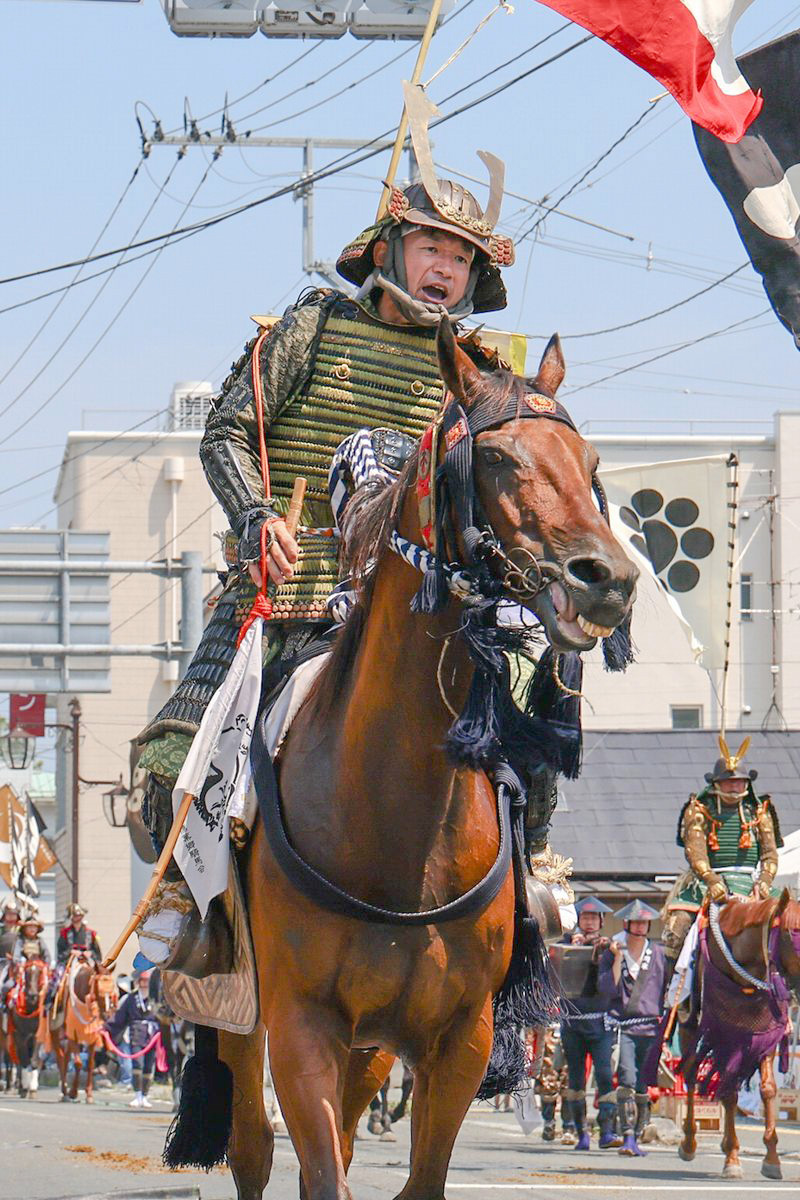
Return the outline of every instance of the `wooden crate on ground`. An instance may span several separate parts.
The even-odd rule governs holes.
[[[694,1106],[695,1118],[698,1129],[709,1131],[721,1131],[723,1122],[723,1115],[721,1105],[716,1101],[696,1097]],[[665,1094],[660,1097],[655,1110],[658,1115],[673,1120],[678,1127],[682,1129],[686,1114],[686,1096]]]

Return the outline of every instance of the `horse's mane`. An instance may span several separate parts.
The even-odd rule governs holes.
[[[342,524],[342,540],[340,550],[340,573],[351,581],[357,599],[336,639],[330,658],[318,676],[309,698],[317,716],[324,716],[330,712],[352,670],[370,608],[374,584],[375,570],[387,549],[389,536],[395,527],[407,490],[416,477],[418,460],[418,446],[407,461],[398,479],[389,485],[365,485],[357,490],[348,503]],[[511,371],[500,368],[489,374],[463,376],[464,395],[462,403],[468,412],[484,406],[499,413],[505,410],[509,397],[516,392],[518,407],[530,385]]]
[[[758,901],[732,899],[724,905],[720,914],[720,928],[727,937],[735,936],[748,928],[759,927],[771,921],[776,910],[776,899],[771,898]],[[788,931],[800,930],[800,902],[790,899],[780,915],[780,928]]]

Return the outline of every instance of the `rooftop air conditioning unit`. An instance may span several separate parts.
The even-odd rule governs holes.
[[[366,0],[363,4],[358,0],[354,0],[350,21],[351,32],[354,37],[362,39],[406,39],[417,40],[422,37],[432,8],[432,0]],[[443,0],[437,24],[437,29],[444,18],[455,6],[456,0]]]
[[[161,0],[171,31],[180,36],[231,37],[250,37],[258,30],[257,0]]]
[[[349,14],[352,0],[296,0],[273,0],[260,9],[261,31],[268,37],[314,38],[340,38],[347,32]]]
[[[169,431],[190,430],[204,430],[215,393],[212,383],[206,381],[177,382],[173,389],[169,414]]]

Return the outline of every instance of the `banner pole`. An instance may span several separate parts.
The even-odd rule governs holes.
[[[720,735],[724,738],[726,734],[727,716],[727,698],[730,662],[730,650],[732,619],[732,609],[735,563],[735,539],[737,523],[738,501],[738,473],[739,461],[735,454],[731,453],[728,460],[730,475],[727,485],[728,491],[727,507],[728,513],[727,530],[728,536],[727,545],[728,557],[726,610],[725,623],[725,647],[720,706]]]
[[[376,223],[386,214],[391,188],[394,182],[407,132],[407,116],[404,104],[383,190],[376,214]],[[442,0],[433,0],[431,11],[420,45],[414,69],[409,82],[413,85],[419,84],[427,55],[442,5]]]

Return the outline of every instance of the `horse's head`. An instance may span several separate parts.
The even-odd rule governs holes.
[[[33,1013],[38,1007],[41,997],[46,989],[48,978],[48,968],[43,960],[35,958],[27,960],[22,964],[19,976],[20,991],[26,1013]]]
[[[119,1002],[119,993],[112,974],[99,963],[95,965],[92,984],[92,994],[97,1003],[99,1014],[102,1019],[107,1020],[116,1012]]]
[[[778,966],[787,984],[798,997],[800,997],[800,903],[791,900],[788,889],[784,889],[779,904],[783,907],[777,914],[780,930],[778,946]]]
[[[474,437],[472,469],[480,514],[476,514],[475,525],[483,527],[482,544],[458,547],[461,552],[482,554],[495,574],[503,579],[511,596],[535,612],[555,650],[589,650],[599,637],[607,636],[623,621],[632,604],[638,571],[616,540],[595,497],[606,503],[595,476],[599,458],[593,447],[582,438],[555,397],[566,370],[558,336],[550,340],[534,380],[524,380],[506,371],[483,374],[456,342],[449,321],[440,325],[437,346],[442,377],[456,404],[461,404]]]

